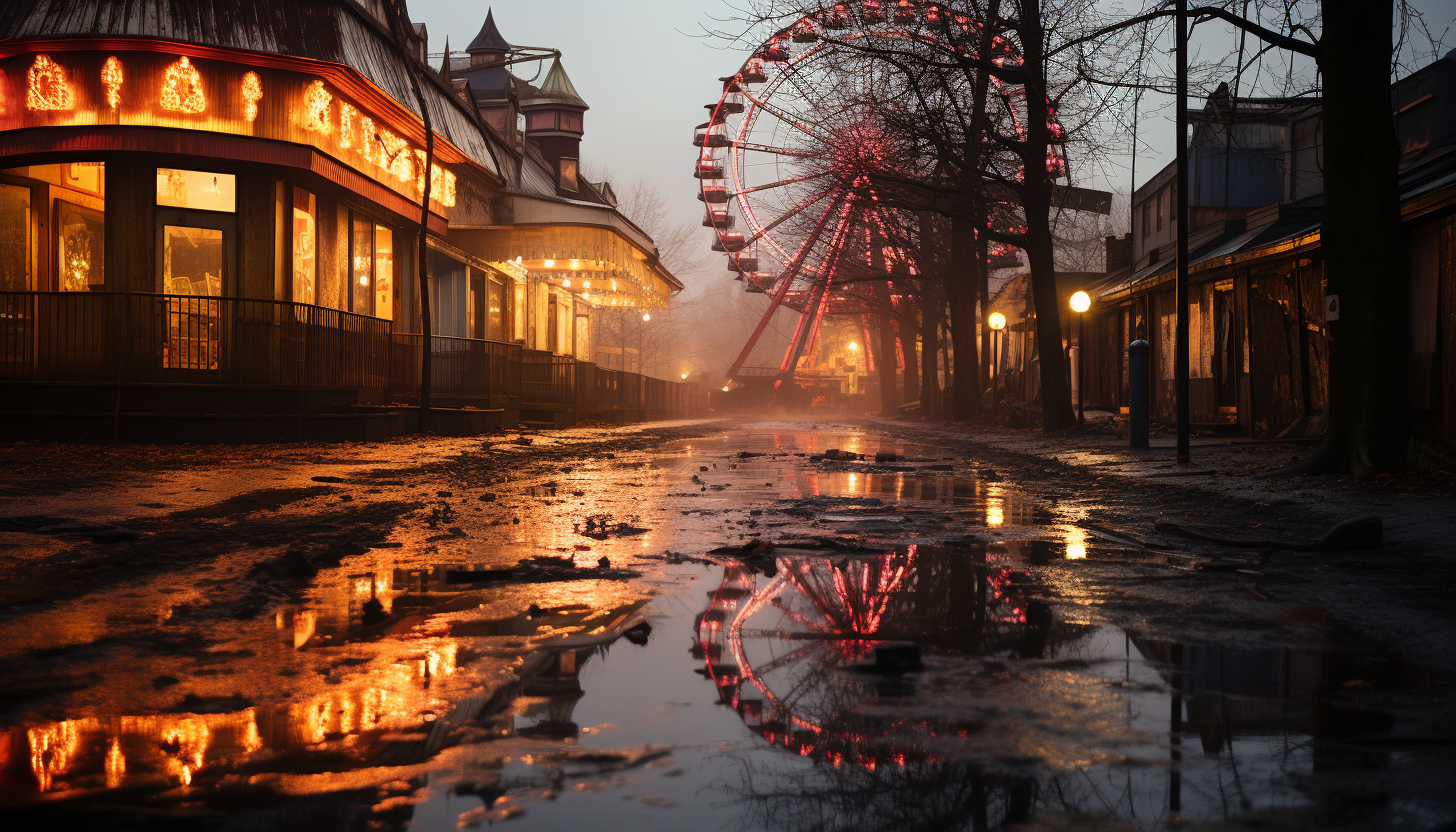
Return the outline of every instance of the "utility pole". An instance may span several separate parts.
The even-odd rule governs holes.
[[[1176,71],[1177,77],[1176,128],[1177,153],[1176,158],[1176,261],[1175,304],[1176,308],[1175,387],[1177,431],[1177,464],[1190,463],[1189,348],[1189,315],[1188,186],[1188,113],[1187,109],[1188,81],[1188,0],[1177,0],[1176,17]]]

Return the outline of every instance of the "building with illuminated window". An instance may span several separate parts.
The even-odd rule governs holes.
[[[593,311],[615,305],[663,306],[681,286],[658,262],[652,240],[615,211],[614,201],[580,179],[575,152],[586,108],[557,63],[540,88],[508,89],[502,119],[472,97],[471,80],[429,68],[425,28],[409,22],[402,0],[197,0],[40,0],[0,7],[0,429],[6,433],[108,440],[352,438],[386,435],[410,426],[397,405],[418,402],[422,353],[431,349],[433,403],[458,410],[452,424],[464,430],[513,421],[523,408],[581,416],[599,407],[584,391]],[[490,75],[514,50],[497,35],[478,70]],[[423,258],[433,339],[426,345],[419,264]],[[419,233],[425,190],[430,193],[425,235]],[[434,136],[429,158],[422,101]]]

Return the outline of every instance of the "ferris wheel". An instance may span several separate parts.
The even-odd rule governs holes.
[[[882,200],[886,177],[925,175],[924,165],[885,122],[903,91],[890,64],[864,58],[877,47],[903,45],[934,50],[981,50],[981,23],[922,0],[857,0],[806,16],[764,41],[734,74],[722,79],[722,94],[692,139],[699,150],[694,174],[705,209],[704,226],[714,229],[713,250],[723,253],[747,291],[772,296],[761,322],[728,373],[732,381],[780,305],[800,312],[797,328],[779,371],[781,379],[791,376],[800,354],[816,340],[822,317],[892,311],[907,303],[917,274],[912,221]],[[1025,122],[1025,89],[991,78],[998,118],[1020,135]],[[996,36],[987,59],[1003,64],[1022,62],[1011,43]],[[1049,171],[1065,170],[1059,148],[1048,157]],[[1007,256],[1011,249],[996,245],[992,258]],[[1051,134],[1059,137],[1063,131],[1053,115]]]
[[[974,565],[973,558],[910,546],[867,557],[779,557],[772,577],[761,577],[743,565],[725,565],[720,585],[708,591],[708,605],[694,623],[694,649],[721,701],[736,712],[747,727],[770,744],[837,765],[846,761],[867,768],[926,757],[923,739],[964,729],[952,720],[926,722],[868,715],[864,706],[888,695],[898,695],[893,679],[853,670],[870,657],[877,643],[931,632],[955,645],[955,651],[999,656],[1025,640],[1030,600],[1028,575],[1006,564],[993,561]]]

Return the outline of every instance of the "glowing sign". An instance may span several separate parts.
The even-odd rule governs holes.
[[[331,105],[333,97],[326,89],[322,81],[314,80],[305,93],[304,122],[306,129],[328,136],[332,131]]]
[[[183,56],[165,70],[159,104],[165,110],[194,114],[203,113],[206,108],[206,99],[202,87],[200,74],[187,57]]]
[[[340,127],[339,146],[346,149],[352,147],[354,135],[354,124],[358,111],[348,103],[340,102]]]
[[[121,62],[116,56],[109,56],[106,61],[101,72],[101,81],[106,93],[106,98],[108,105],[111,109],[116,109],[120,101],[120,90],[124,80]]]
[[[258,102],[263,94],[260,78],[256,72],[249,71],[244,75],[242,83],[241,94],[245,104],[245,119],[251,123],[256,119],[258,112]]]
[[[75,98],[67,81],[64,70],[47,55],[43,54],[37,56],[28,73],[27,108],[31,110],[69,110],[74,107]]]

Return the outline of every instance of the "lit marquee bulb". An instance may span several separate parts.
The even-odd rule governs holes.
[[[327,135],[331,134],[332,130],[331,106],[333,97],[326,89],[321,80],[314,80],[305,91],[304,108],[305,129]]]
[[[159,104],[162,109],[190,114],[199,114],[206,110],[206,99],[202,86],[200,73],[187,56],[182,56],[165,70]]]
[[[250,71],[244,75],[242,83],[241,93],[245,106],[245,118],[248,123],[254,122],[258,114],[258,102],[262,99],[263,92],[260,79],[257,73]]]
[[[118,107],[120,99],[120,92],[124,79],[122,64],[118,58],[110,55],[104,63],[101,73],[101,82],[106,91],[106,100],[109,107],[114,110]]]
[[[67,81],[64,70],[47,55],[42,54],[37,56],[27,74],[27,108],[33,111],[50,110],[69,110],[74,107],[75,97]]]

